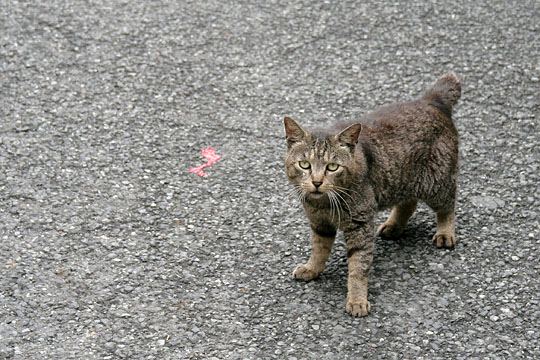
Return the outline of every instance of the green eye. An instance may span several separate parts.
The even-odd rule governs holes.
[[[299,162],[299,166],[303,169],[309,169],[311,166],[309,162],[309,161],[304,160]]]
[[[334,163],[331,163],[327,165],[327,170],[329,171],[333,171],[331,172],[336,171],[339,167],[339,165]]]

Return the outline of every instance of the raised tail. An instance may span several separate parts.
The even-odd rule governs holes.
[[[426,92],[423,96],[424,99],[450,117],[451,117],[453,107],[457,102],[461,95],[461,83],[457,75],[451,72],[440,77]]]

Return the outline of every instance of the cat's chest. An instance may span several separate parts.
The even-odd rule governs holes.
[[[329,228],[338,229],[350,218],[351,206],[336,202],[330,202],[325,205],[318,204],[318,206],[305,206],[305,213],[309,220],[312,227],[323,228]]]

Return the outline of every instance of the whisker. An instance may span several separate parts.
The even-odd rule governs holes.
[[[349,192],[351,192],[359,196],[361,196],[361,194],[357,191],[350,188],[343,187],[336,185],[332,185],[336,190],[340,190],[347,193],[349,195],[350,195]]]
[[[328,197],[330,205],[330,210],[332,219],[332,223],[334,220],[334,207],[333,200],[331,194],[332,193],[328,193]]]
[[[301,203],[305,202],[305,192],[297,185],[295,185],[287,191],[287,196],[290,198],[292,198],[301,202]]]
[[[341,199],[342,202],[347,206],[350,218],[352,215],[352,211],[348,203],[338,192],[334,192],[335,195],[340,199]]]
[[[336,195],[338,195],[348,208],[349,209],[349,213],[352,217],[352,213],[351,208],[349,202],[342,196],[346,196],[350,199],[349,200],[354,202],[355,199],[354,198],[352,195],[345,191],[340,187],[335,189],[336,191]]]
[[[335,195],[337,194],[335,192],[334,194],[335,202],[336,202],[338,209],[338,229],[340,228],[341,222],[341,214],[342,210],[341,205],[339,202],[339,201]]]
[[[336,192],[342,195],[346,196],[352,201],[354,201],[355,200],[353,196],[347,192],[343,190],[339,189],[334,189]]]
[[[328,196],[332,199],[333,207],[335,214],[336,216],[337,214],[338,222],[339,224],[339,220],[340,216],[339,211],[338,204],[335,197],[332,193],[330,193],[328,194],[332,196]],[[335,217],[334,215],[332,221],[335,221]]]
[[[327,194],[329,194],[329,198],[332,199],[332,202],[335,206],[338,218],[338,224],[337,228],[339,229],[340,228],[341,220],[341,207],[337,198],[335,192],[332,191]]]
[[[336,193],[342,196],[339,197],[346,196],[347,196],[350,201],[354,201],[355,199],[352,195],[344,191],[339,189],[335,189]],[[344,199],[343,199],[344,201],[346,200]]]
[[[330,209],[332,218],[332,222],[334,222],[335,217],[334,208],[334,204],[333,199],[330,192],[329,194],[328,192],[328,195],[330,203]]]

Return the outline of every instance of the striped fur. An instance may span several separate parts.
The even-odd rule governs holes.
[[[301,200],[312,229],[312,253],[307,263],[298,266],[293,273],[295,279],[312,280],[320,275],[330,254],[337,230],[343,231],[347,246],[348,268],[348,291],[346,309],[352,316],[366,316],[370,309],[368,298],[368,276],[373,259],[374,225],[373,219],[378,210],[393,208],[389,218],[379,229],[381,237],[400,237],[419,200],[426,203],[437,213],[437,231],[433,239],[435,246],[443,248],[454,248],[456,241],[454,230],[455,216],[454,212],[458,162],[458,135],[451,117],[453,108],[461,94],[461,83],[453,73],[443,76],[417,100],[385,106],[365,116],[360,123],[339,124],[329,131],[307,131],[290,118],[284,120],[288,149],[285,162],[287,175],[293,187],[293,193]]]

